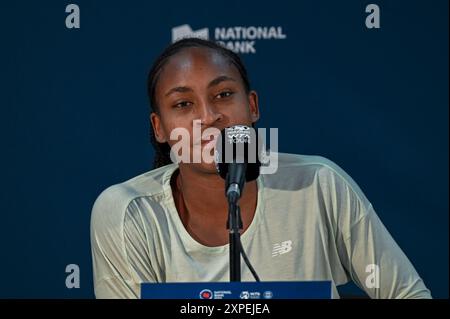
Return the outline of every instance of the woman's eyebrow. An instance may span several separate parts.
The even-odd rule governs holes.
[[[165,95],[166,97],[173,93],[177,92],[178,93],[192,92],[193,90],[191,88],[184,86],[178,86],[180,87],[175,87],[169,90]]]
[[[236,82],[236,80],[228,76],[223,75],[221,76],[220,76],[211,81],[208,85],[208,88],[210,88],[219,84],[224,81],[232,81]]]
[[[228,76],[223,75],[218,77],[213,80],[208,84],[208,88],[210,88],[219,84],[222,82],[227,81],[231,81],[236,82],[236,80]],[[171,88],[165,95],[166,97],[176,92],[179,93],[193,92],[192,88],[185,86],[179,86],[177,87]]]

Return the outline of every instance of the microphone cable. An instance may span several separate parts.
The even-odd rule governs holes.
[[[256,281],[256,282],[260,282],[260,279],[250,262],[243,248],[242,243],[240,237],[238,241],[239,243],[239,247],[240,253],[242,256],[247,266],[250,270],[253,276]]]

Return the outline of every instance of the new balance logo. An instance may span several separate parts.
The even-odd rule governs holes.
[[[189,25],[185,24],[177,27],[172,28],[172,43],[173,43],[184,38],[188,38],[192,37],[201,38],[207,40],[209,39],[209,32],[208,28],[204,28],[194,31],[193,31]]]
[[[290,240],[288,240],[283,242],[274,244],[272,252],[272,257],[276,257],[276,256],[284,254],[290,252],[292,249],[292,241]]]

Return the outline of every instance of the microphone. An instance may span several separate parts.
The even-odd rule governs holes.
[[[245,182],[253,181],[259,176],[261,164],[259,160],[259,151],[263,144],[258,142],[257,134],[254,128],[244,125],[235,125],[222,130],[216,141],[215,154],[215,158],[216,168],[219,174],[225,181],[225,194],[228,200],[228,214],[227,227],[229,234],[230,282],[241,282],[240,258],[241,254],[257,282],[259,278],[247,257],[241,243],[240,236],[240,231],[243,227],[238,201],[242,194]]]
[[[220,176],[226,181],[225,186],[225,194],[230,203],[236,204],[238,200],[241,196],[246,182],[252,181],[259,177],[261,163],[259,159],[260,149],[263,143],[259,143],[258,138],[255,128],[244,125],[235,125],[230,127],[223,129],[217,139],[215,151],[215,158],[216,168]]]

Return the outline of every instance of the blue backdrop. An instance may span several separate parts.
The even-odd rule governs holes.
[[[242,26],[273,26],[281,28],[284,39],[256,39],[253,44],[256,52],[242,54],[254,87],[259,93],[262,117],[258,127],[279,127],[281,152],[323,155],[336,162],[355,179],[374,206],[381,219],[415,266],[435,297],[448,298],[448,107],[448,1],[278,1],[265,3],[261,1],[223,1],[187,2],[179,0],[161,2],[141,1],[75,1],[80,9],[80,29],[67,29],[65,22],[67,1],[0,1],[0,107],[1,165],[0,298],[93,298],[89,227],[92,204],[101,191],[108,186],[128,179],[150,169],[154,153],[149,142],[148,102],[146,95],[146,76],[152,61],[172,39],[172,28],[187,24],[195,31],[207,28],[210,38],[214,40],[216,28]],[[367,29],[365,8],[370,2],[380,6],[381,29]],[[80,266],[81,284],[80,289],[66,289],[66,264],[76,264]],[[346,293],[358,293],[352,286],[342,288]]]

